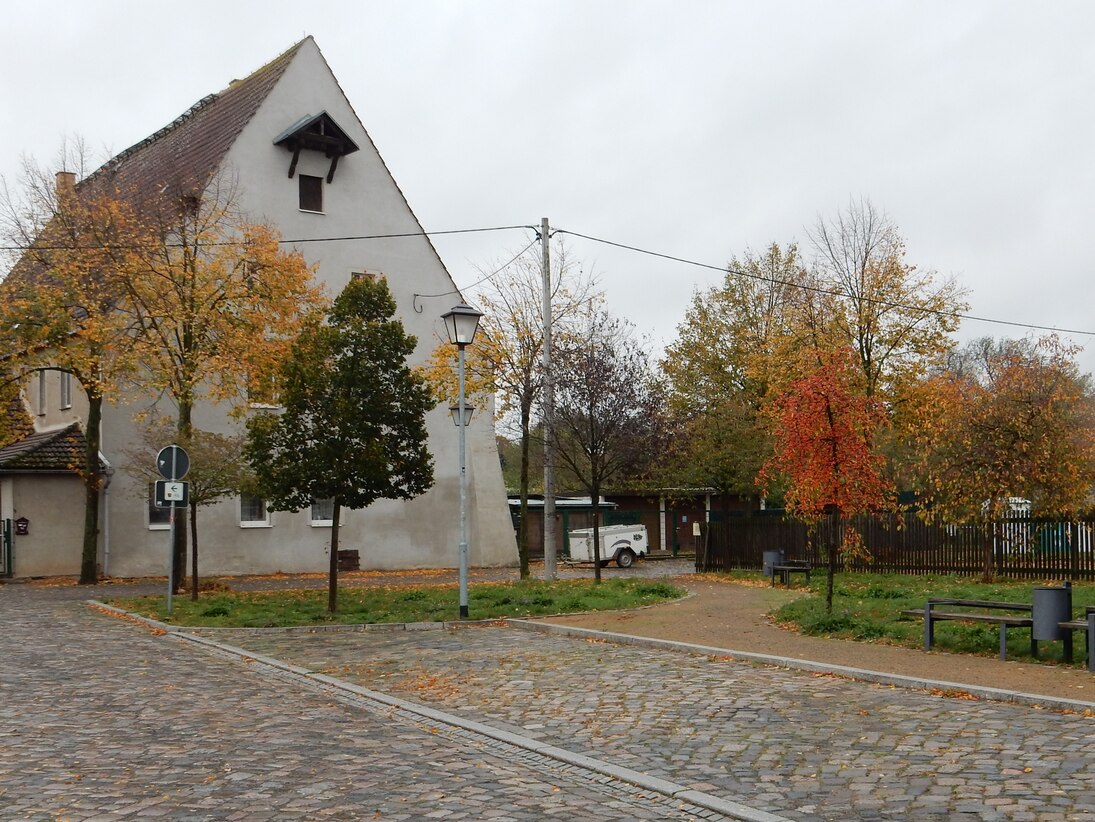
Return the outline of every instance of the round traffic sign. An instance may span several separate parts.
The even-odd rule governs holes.
[[[161,476],[168,480],[179,480],[186,476],[190,466],[189,456],[184,448],[173,444],[160,449],[156,459],[156,466]]]

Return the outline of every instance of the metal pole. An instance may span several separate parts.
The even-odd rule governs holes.
[[[170,507],[169,521],[170,525],[169,534],[168,569],[167,600],[167,612],[170,616],[173,612],[174,559],[175,531],[175,506]]]
[[[459,345],[458,354],[458,388],[459,440],[460,532],[459,555],[459,615],[461,619],[469,617],[468,598],[468,549],[466,499],[465,400],[465,345]]]
[[[543,312],[544,336],[542,353],[543,383],[544,480],[543,534],[544,546],[545,579],[553,582],[556,578],[555,471],[553,416],[554,405],[552,369],[552,317],[549,220],[545,216],[541,221]]]

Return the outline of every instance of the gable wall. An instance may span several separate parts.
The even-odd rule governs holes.
[[[228,154],[223,170],[237,180],[241,204],[252,214],[276,225],[286,239],[417,232],[421,228],[334,80],[313,41],[303,43],[294,60]],[[380,501],[364,511],[343,512],[347,523],[340,533],[341,548],[359,550],[363,568],[455,567],[459,524],[457,432],[446,408],[440,407],[428,416],[428,429],[435,462],[435,488],[412,502]],[[413,360],[420,364],[445,333],[439,315],[460,301],[459,294],[427,302],[421,315],[411,309],[413,293],[437,294],[455,287],[428,240],[418,238],[301,244],[306,259],[319,265],[318,276],[333,296],[348,282],[352,270],[385,273],[406,329],[420,340]],[[202,508],[199,521],[200,557],[203,573],[243,573],[259,571],[325,571],[330,528],[310,526],[308,512],[274,512],[271,528],[240,528],[236,498]],[[468,429],[469,539],[472,565],[515,564],[516,550],[490,415],[484,411]],[[298,181],[287,176],[291,153],[273,145],[273,139],[304,114],[316,114],[325,109],[361,148],[340,160],[333,183],[325,187],[323,216],[298,210]],[[111,488],[111,557],[109,571],[112,575],[161,574],[167,538],[163,531],[149,529],[143,500],[146,479],[120,469]],[[136,442],[131,405],[111,409],[104,419],[104,449],[109,459]],[[195,410],[196,426],[225,433],[235,427],[222,408],[206,405]],[[314,152],[303,151],[296,172],[326,177],[330,161]]]

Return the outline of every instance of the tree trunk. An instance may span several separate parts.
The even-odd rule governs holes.
[[[994,520],[990,523],[986,522],[982,529],[982,533],[985,540],[985,544],[983,554],[983,570],[981,582],[985,583],[990,583],[994,580],[995,564],[995,545],[998,534],[998,521]]]
[[[80,584],[95,584],[98,580],[97,557],[98,547],[100,490],[102,483],[102,474],[99,456],[100,446],[100,426],[102,415],[102,397],[94,392],[88,392],[88,409],[87,428],[85,432],[86,446],[84,457],[85,507],[85,519],[81,559]]]
[[[594,575],[595,583],[601,583],[601,559],[600,544],[599,513],[600,509],[599,502],[599,485],[595,485],[592,491],[592,496],[593,526],[592,530],[594,553]]]
[[[191,501],[189,506],[190,512],[191,544],[191,598],[194,602],[198,600],[199,583],[198,572],[198,544],[197,521],[197,505]]]
[[[520,512],[518,528],[518,543],[520,574],[520,579],[527,579],[530,575],[529,566],[528,523],[529,466],[531,402],[527,405],[522,401],[521,416],[521,427],[520,504]]]
[[[333,500],[332,531],[330,545],[330,556],[328,590],[328,609],[331,614],[335,613],[337,609],[338,552],[339,538],[340,504],[337,497]]]
[[[187,536],[187,520],[185,516],[176,518],[172,556],[172,564],[174,583],[174,594],[180,593],[186,570]],[[190,442],[192,431],[192,400],[184,399],[179,401],[179,412],[177,426],[177,436],[178,444],[184,447]]]
[[[833,532],[828,540],[828,555],[827,570],[826,593],[826,608],[828,614],[832,614],[834,583],[837,559],[837,548],[840,525],[840,513],[833,514]]]

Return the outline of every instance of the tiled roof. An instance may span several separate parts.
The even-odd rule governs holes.
[[[108,161],[88,179],[88,183],[98,182],[104,176],[125,195],[146,196],[159,193],[164,184],[175,188],[175,193],[190,193],[207,183],[211,175],[216,173],[227,151],[278,81],[304,41],[297,44],[242,80],[235,80],[223,91],[204,97],[171,123]]]
[[[173,122],[111,159],[87,180],[87,184],[107,182],[125,195],[144,199],[158,195],[166,184],[177,194],[199,192],[219,168],[225,154],[282,75],[300,47],[306,41],[302,41],[244,79],[232,82],[226,89],[203,98]]]
[[[63,429],[32,434],[0,449],[0,474],[6,473],[74,471],[83,463],[87,442],[78,422]]]
[[[263,102],[307,38],[301,41],[244,79],[232,81],[226,89],[203,98],[171,123],[112,158],[77,186],[77,191],[102,192],[128,200],[141,209],[176,208],[183,197],[199,194],[218,171],[226,153]],[[43,273],[31,255],[23,255],[2,282],[9,288],[33,281]]]

